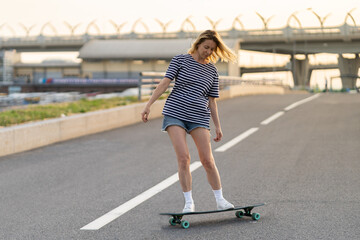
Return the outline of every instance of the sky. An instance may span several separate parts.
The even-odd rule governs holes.
[[[319,26],[320,24],[314,13],[307,9],[310,8],[322,18],[330,14],[325,21],[325,26],[337,26],[343,24],[347,13],[351,10],[355,20],[360,24],[360,0],[249,0],[172,0],[80,0],[0,0],[1,5],[0,24],[0,36],[12,35],[21,36],[27,35],[25,29],[30,29],[29,35],[39,35],[42,27],[49,21],[59,35],[70,34],[70,28],[65,25],[64,20],[73,27],[79,25],[75,30],[75,34],[83,34],[90,22],[94,21],[102,33],[112,33],[117,32],[110,20],[119,25],[125,23],[121,31],[125,33],[131,31],[136,20],[141,19],[149,28],[151,32],[160,32],[161,28],[155,19],[159,20],[164,24],[169,22],[168,31],[178,31],[183,21],[188,17],[199,30],[212,28],[206,16],[215,22],[219,21],[216,30],[230,29],[235,18],[239,17],[246,29],[263,29],[263,24],[256,12],[266,19],[272,18],[268,21],[269,28],[281,28],[285,26],[290,15],[294,13],[304,27],[309,26]],[[54,34],[53,28],[47,26],[42,33],[50,35]],[[139,23],[134,31],[142,32],[146,29]],[[299,27],[293,17],[289,24],[295,27]],[[89,28],[90,33],[97,33],[97,28]],[[347,23],[353,24],[352,20],[348,18]],[[236,27],[240,29],[240,25]]]

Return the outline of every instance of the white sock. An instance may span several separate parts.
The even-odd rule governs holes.
[[[187,203],[193,203],[194,202],[192,196],[192,190],[191,190],[187,192],[183,192],[186,204]]]
[[[223,197],[222,188],[218,190],[213,190],[213,191],[216,201],[223,199]]]

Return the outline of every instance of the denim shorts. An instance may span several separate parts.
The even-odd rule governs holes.
[[[180,120],[176,118],[164,115],[163,123],[162,127],[162,131],[165,132],[166,132],[167,127],[175,125],[178,126],[182,127],[187,133],[189,133],[196,128],[201,127],[210,130],[210,127],[202,124],[189,122],[187,121]]]

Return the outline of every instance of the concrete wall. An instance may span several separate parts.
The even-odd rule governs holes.
[[[284,94],[285,92],[285,88],[280,86],[274,86],[268,85],[270,86],[262,85],[235,85],[227,88],[221,91],[220,96],[220,100],[237,97],[240,96],[250,95],[269,94]]]
[[[66,117],[24,124],[0,129],[0,156],[16,153],[32,149],[86,135],[113,129],[136,123],[141,121],[140,114],[146,103],[141,103],[93,112]],[[165,100],[159,100],[152,105],[150,118],[160,117]]]
[[[140,122],[141,120],[140,114],[146,103],[140,103],[131,105],[77,115],[67,117],[24,124],[0,129],[0,156],[16,153],[75,138],[90,134],[96,133],[121,127]],[[220,94],[220,100],[246,95],[263,94],[284,94],[285,91],[283,87],[273,86],[247,85],[241,85],[239,86],[232,86],[225,90],[222,90]],[[158,100],[152,105],[150,118],[155,118],[160,117],[165,100]]]
[[[168,66],[170,60],[167,61],[163,60],[122,60],[112,60],[90,61],[84,59],[81,65],[82,71],[84,76],[88,76],[94,78],[138,78],[140,72],[149,71],[161,72],[165,72]]]

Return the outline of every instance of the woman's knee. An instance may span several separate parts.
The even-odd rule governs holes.
[[[203,166],[205,169],[206,170],[210,170],[210,171],[216,168],[215,162],[213,158],[211,157],[203,157],[202,159],[201,157],[201,162]]]
[[[183,170],[189,169],[190,165],[190,163],[191,159],[189,154],[182,154],[177,157],[178,161],[179,168]]]

